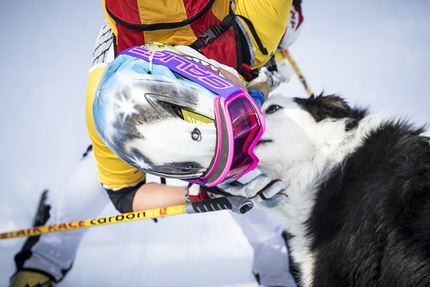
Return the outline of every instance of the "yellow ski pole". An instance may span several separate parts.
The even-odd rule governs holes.
[[[8,232],[0,233],[0,240],[2,239],[38,236],[43,234],[75,230],[79,229],[126,222],[183,214],[202,213],[223,210],[231,210],[234,212],[243,214],[250,210],[253,206],[252,202],[248,198],[241,196],[232,196],[228,197],[223,197],[175,206],[125,213],[117,215],[96,218],[50,225],[39,226]]]
[[[299,69],[288,49],[284,49],[282,50],[277,52],[278,55],[275,56],[279,56],[279,52],[280,53],[282,58],[286,58],[295,72],[299,79],[303,85],[306,91],[309,96],[313,96],[313,93],[306,81],[303,75]]]

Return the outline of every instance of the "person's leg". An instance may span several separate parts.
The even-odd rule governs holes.
[[[295,287],[296,284],[290,272],[287,246],[282,234],[284,230],[280,223],[271,218],[264,210],[254,208],[244,215],[232,213],[233,217],[240,226],[252,247],[254,252],[253,265],[253,271],[261,286],[282,286]]]
[[[45,225],[63,223],[97,217],[110,201],[108,195],[99,182],[96,170],[96,165],[92,151],[83,157],[73,172],[65,185],[63,190],[55,195],[51,201],[50,217]],[[39,236],[38,238],[30,237],[24,245],[21,251],[15,256],[15,260],[17,271],[24,270],[31,270],[51,276],[56,282],[60,281],[71,267],[80,242],[87,229],[78,229],[80,230],[52,233]]]

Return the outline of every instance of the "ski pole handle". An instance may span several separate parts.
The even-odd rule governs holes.
[[[202,201],[190,203],[187,204],[185,210],[187,214],[196,213],[200,213],[216,211],[223,210],[231,210],[236,213],[243,214],[249,211],[253,206],[252,201],[247,198],[243,196],[228,196],[226,197],[221,197],[213,199],[210,199]]]

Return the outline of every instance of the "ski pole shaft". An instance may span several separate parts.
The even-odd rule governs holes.
[[[182,214],[201,213],[222,210],[231,210],[240,213],[245,213],[253,206],[251,201],[245,197],[235,196],[230,197],[223,197],[194,203],[190,203],[183,205],[174,206],[126,213],[110,216],[76,221],[50,225],[39,226],[13,231],[2,233],[0,233],[0,240],[10,238],[38,236],[44,234],[57,232],[70,231],[79,229],[106,225],[133,221],[157,218]]]
[[[283,49],[282,52],[283,56],[287,59],[298,77],[304,87],[306,91],[309,96],[313,96],[313,93],[306,81],[303,75],[299,69],[291,54],[288,50],[289,49]]]
[[[135,212],[124,213],[122,214],[104,217],[76,221],[64,223],[50,225],[38,226],[26,229],[2,233],[0,235],[0,239],[5,239],[9,238],[38,236],[43,234],[75,230],[79,229],[106,225],[125,222],[148,219],[164,216],[176,215],[185,213],[185,205],[181,205],[179,206],[175,206],[164,208],[160,208]]]

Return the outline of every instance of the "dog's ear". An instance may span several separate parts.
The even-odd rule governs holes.
[[[358,122],[367,115],[368,111],[365,109],[351,108],[345,100],[341,97],[337,95],[323,95],[322,93],[316,97],[312,96],[304,99],[296,98],[293,100],[297,103],[305,110],[310,113],[317,122],[318,122],[327,118],[338,119],[347,118],[349,119],[346,125],[346,130],[349,130],[357,126]]]
[[[311,114],[317,122],[327,118],[339,119],[347,117],[351,117],[351,108],[344,99],[336,95],[330,95],[324,96],[322,94],[316,97],[312,96],[308,98],[303,99],[295,98],[295,102],[299,104],[302,108]]]

